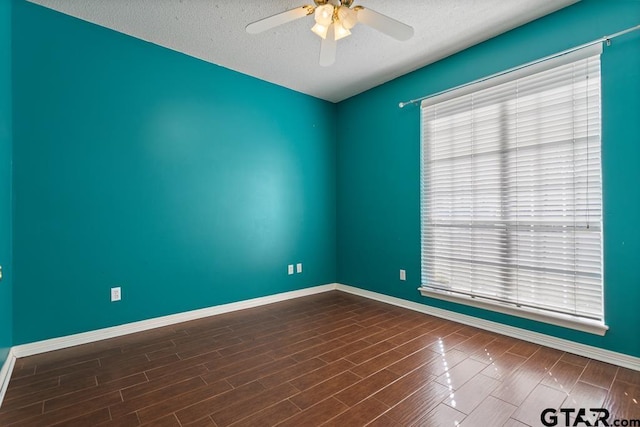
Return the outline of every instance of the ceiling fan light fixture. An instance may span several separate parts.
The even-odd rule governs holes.
[[[325,39],[327,35],[328,30],[328,26],[317,23],[311,28],[313,32],[323,39]]]
[[[359,5],[353,6],[354,0],[313,0],[315,6],[305,5],[278,13],[248,24],[245,31],[250,34],[257,34],[298,19],[313,14],[315,22],[311,30],[321,38],[320,61],[320,66],[331,66],[335,61],[336,55],[337,41],[350,35],[353,27],[359,23],[370,27],[400,41],[407,40],[413,36],[415,30],[410,26],[385,15]]]
[[[314,15],[316,23],[327,27],[331,24],[333,20],[334,6],[330,4],[325,4],[320,6],[316,7],[315,11],[315,15]]]
[[[335,40],[337,41],[350,35],[352,33],[339,21],[337,21],[333,24],[334,28]]]

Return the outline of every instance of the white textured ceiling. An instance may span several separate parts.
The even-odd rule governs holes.
[[[408,41],[400,42],[361,24],[353,28],[351,36],[338,41],[336,64],[326,68],[318,65],[320,39],[309,30],[313,23],[313,17],[309,16],[257,35],[246,34],[245,27],[248,23],[305,4],[313,4],[313,0],[226,0],[29,0],[67,14],[201,59],[273,83],[332,102],[340,101],[528,22],[574,3],[579,0],[362,0],[353,2],[413,26],[416,34]]]

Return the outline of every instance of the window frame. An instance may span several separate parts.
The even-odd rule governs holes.
[[[600,266],[602,274],[601,291],[600,295],[603,301],[602,310],[602,320],[598,320],[531,307],[519,306],[513,303],[500,301],[480,296],[466,295],[460,292],[431,288],[425,283],[426,278],[422,277],[419,291],[424,296],[461,304],[568,328],[599,335],[604,335],[608,329],[604,319],[604,263],[601,257]],[[426,99],[422,103],[423,108],[453,99],[522,78],[537,74],[567,64],[598,55],[602,54],[602,44],[598,43],[543,61],[476,82],[461,86]],[[426,191],[424,187],[425,161],[425,139],[421,135],[421,233],[422,238],[421,247],[421,263],[425,263],[425,234],[424,229],[427,215],[423,210]],[[600,230],[601,235],[600,246],[601,254],[604,243],[602,230]],[[424,135],[424,121],[421,117],[421,134]],[[600,97],[600,107],[603,101]],[[602,176],[600,181],[602,185]]]

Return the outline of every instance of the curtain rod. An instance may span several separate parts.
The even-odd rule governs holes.
[[[440,92],[404,102],[399,102],[399,108],[403,108],[408,105],[414,104],[430,98],[481,82],[525,68],[542,62],[556,58],[595,44],[605,42],[609,45],[611,40],[622,35],[638,30],[640,30],[640,25],[637,25],[607,36],[605,36],[587,43],[553,54],[531,62],[475,80]]]

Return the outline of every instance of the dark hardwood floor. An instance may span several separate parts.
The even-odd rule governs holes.
[[[334,291],[125,336],[39,355],[18,359],[0,413],[0,426],[232,426],[412,426],[509,426],[541,426],[540,414],[544,408],[608,408],[610,419],[640,419],[640,372],[603,363],[389,305]],[[564,412],[558,412],[559,425],[565,425]],[[589,410],[584,418],[595,419]]]

